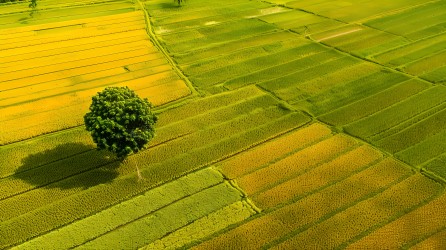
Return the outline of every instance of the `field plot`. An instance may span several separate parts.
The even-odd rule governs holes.
[[[364,57],[365,58],[370,56],[408,43],[408,41],[404,37],[370,28],[360,25],[345,25],[338,28],[332,29],[312,35],[312,39],[313,39],[329,46],[337,48],[360,57]]]
[[[37,3],[37,7],[33,12],[29,6],[29,2],[21,1],[13,1],[4,3],[0,3],[0,29],[11,28],[22,28],[27,29],[26,27],[30,25],[42,24],[87,18],[125,13],[135,10],[135,2],[124,0],[85,0],[65,2],[54,0],[39,0]],[[11,35],[22,36],[22,34],[13,34]]]
[[[87,110],[93,95],[106,86],[129,86],[142,96],[147,97],[157,106],[174,101],[191,93],[191,91],[175,72],[160,52],[151,43],[146,33],[144,16],[141,11],[134,11],[123,14],[38,25],[0,30],[0,48],[2,52],[0,56],[0,107],[2,114],[0,128],[3,132],[0,139],[2,145],[59,130],[77,126],[83,124],[83,116]],[[16,35],[21,33],[25,35],[18,37],[8,37],[8,34]]]
[[[258,249],[274,247],[272,249],[333,249],[346,246],[365,237],[373,236],[376,229],[393,225],[392,221],[404,220],[411,213],[416,214],[421,224],[415,231],[425,234],[412,234],[403,242],[417,242],[439,228],[420,218],[429,214],[425,207],[432,209],[440,204],[444,204],[444,198],[435,199],[443,191],[443,186],[419,174],[414,174],[408,167],[370,147],[342,134],[334,134],[325,126],[315,123],[231,158],[216,166],[242,188],[256,205],[263,210],[260,214],[229,230],[225,230],[221,233],[194,247],[191,249]],[[368,248],[379,242],[363,245],[357,249]],[[394,244],[397,239],[389,239],[388,244]],[[442,219],[436,225],[445,225]],[[275,149],[273,154],[269,153],[270,149]],[[381,234],[378,238],[387,236]]]
[[[426,1],[418,0],[398,0],[390,2],[383,0],[374,1],[370,0],[358,1],[350,0],[333,3],[329,1],[315,1],[311,0],[295,1],[271,0],[272,3],[283,3],[288,7],[300,9],[333,19],[345,22],[356,22],[368,19],[376,15],[380,15],[408,8],[426,3]]]
[[[406,45],[402,44],[394,49],[374,55],[372,59],[389,66],[398,68],[400,70],[435,83],[441,83],[446,81],[446,49],[445,45],[446,25],[446,3],[443,1],[435,1],[401,12],[368,21],[365,25],[394,34],[397,34],[406,38],[412,42]],[[421,18],[422,21],[416,21]]]

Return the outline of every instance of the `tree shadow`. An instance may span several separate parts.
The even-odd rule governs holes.
[[[30,155],[22,160],[22,164],[15,172],[14,177],[30,184],[35,187],[56,188],[65,189],[78,188],[87,189],[94,186],[111,182],[119,175],[117,168],[121,165],[121,161],[111,153],[107,151],[98,151],[93,146],[80,143],[66,143],[44,151]]]
[[[171,2],[163,2],[159,4],[161,8],[166,9],[175,9],[181,7],[181,5],[179,5],[178,6],[177,1],[173,1]]]

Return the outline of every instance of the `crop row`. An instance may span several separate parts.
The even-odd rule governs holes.
[[[275,92],[283,88],[288,88],[293,85],[296,86],[304,82],[317,77],[322,77],[345,67],[348,67],[360,63],[359,61],[350,57],[343,57],[335,56],[333,59],[310,68],[299,71],[268,81],[260,83],[259,86],[268,90]]]
[[[445,60],[446,62],[446,51],[442,51],[442,52],[429,56],[423,58],[419,60],[412,62],[408,64],[404,65],[403,70],[408,73],[414,75],[422,75],[441,67],[446,65]]]
[[[300,71],[316,66],[320,64],[340,57],[340,55],[332,51],[326,51],[321,53],[309,54],[302,58],[297,57],[296,59],[288,62],[285,61],[283,64],[277,64],[272,66],[268,68],[246,74],[227,80],[224,84],[225,88],[233,89],[256,83],[256,84],[285,76],[291,74],[295,72]]]
[[[341,22],[331,19],[320,16],[315,15],[302,11],[298,11],[294,10],[294,11],[279,12],[264,16],[258,18],[264,21],[270,23],[274,23],[279,27],[283,29],[290,29],[300,34],[305,35],[317,33],[330,29],[343,25]]]
[[[302,1],[296,1],[288,2],[287,5],[289,7],[301,9],[334,19],[348,22],[352,22],[357,21],[371,17],[380,14],[397,10],[401,8],[401,6],[409,6],[413,5],[424,4],[426,1],[418,0],[412,0],[409,5],[406,1],[400,0],[389,2],[384,0],[363,2],[352,2],[347,4],[343,3],[325,4],[327,3],[316,4],[310,0],[306,0]]]
[[[43,165],[50,163],[50,162],[89,150],[94,146],[91,136],[87,133],[81,129],[77,129],[64,131],[57,134],[41,137],[34,140],[28,141],[22,143],[12,144],[8,146],[2,146],[0,153],[0,164],[2,167],[0,171],[0,178],[7,177],[15,172],[19,172],[19,168],[24,171]],[[31,155],[33,155],[33,160],[28,162],[26,159]],[[50,150],[58,147],[58,150]],[[24,164],[25,160],[28,164]]]
[[[10,55],[13,51],[17,53],[19,49],[27,46],[21,53],[33,51],[30,49],[35,48],[37,53],[43,50],[50,50],[53,48],[44,48],[45,44],[50,44],[57,43],[58,40],[62,40],[66,45],[67,41],[75,41],[78,39],[84,39],[88,37],[100,37],[106,35],[118,35],[129,32],[135,32],[139,30],[144,30],[145,25],[142,12],[138,18],[132,17],[129,19],[120,19],[118,15],[116,23],[112,23],[105,20],[100,25],[96,24],[84,24],[83,21],[66,26],[65,22],[59,23],[53,27],[46,28],[39,26],[33,26],[31,31],[21,32],[16,29],[12,29],[23,34],[21,36],[13,37],[7,37],[7,36],[0,40],[0,48],[5,49],[7,52],[1,57]],[[55,46],[58,48],[64,44],[60,44]],[[32,42],[27,40],[33,37]],[[88,23],[88,18],[83,20]],[[101,27],[107,27],[106,31]],[[33,33],[28,33],[32,31]]]
[[[186,8],[179,12],[171,8],[165,8],[165,2],[158,0],[154,1],[150,1],[144,2],[147,10],[151,16],[158,17],[154,19],[168,19],[174,17],[183,16],[184,12],[188,14],[185,18],[190,18],[192,19],[196,17],[196,15],[201,16],[207,13],[214,14],[214,11],[218,13],[222,11],[227,8],[237,8],[241,4],[240,1],[233,0],[229,0],[224,2],[217,2],[213,5],[209,6],[208,2],[201,0],[196,1],[187,5],[190,8]]]
[[[276,26],[252,19],[247,19],[238,21],[232,25],[225,24],[223,25],[204,28],[199,29],[194,32],[190,31],[186,31],[182,33],[162,35],[161,38],[166,44],[169,50],[175,53],[195,50],[209,46],[215,43],[220,43],[235,40],[234,38],[241,39],[246,38],[263,33],[270,32],[276,30]],[[189,32],[193,34],[186,34]]]
[[[109,9],[105,6],[94,6],[73,8],[69,11],[62,12],[57,10],[42,11],[41,13],[45,12],[46,16],[42,16],[39,18],[30,19],[28,23],[17,22],[19,18],[29,17],[29,12],[15,15],[1,16],[0,19],[4,21],[0,27],[0,32],[10,34],[15,31],[15,35],[4,36],[6,39],[13,38],[26,37],[30,35],[29,31],[40,31],[34,42],[33,39],[23,39],[14,44],[0,43],[8,48],[14,48],[22,46],[45,43],[49,41],[53,42],[57,40],[54,35],[60,33],[65,33],[64,40],[69,40],[75,37],[91,37],[96,35],[109,34],[111,30],[102,30],[97,27],[86,25],[85,34],[69,34],[73,29],[80,28],[81,20],[88,22],[93,19],[102,19],[105,21],[111,16],[115,16],[117,20],[123,17],[119,14],[126,15],[135,10],[134,7],[130,7],[108,5]],[[126,27],[125,25],[117,26],[114,32],[116,33],[134,30],[143,29],[140,24]],[[57,28],[65,25],[68,27]],[[142,15],[141,11],[136,13]]]
[[[317,123],[295,131],[289,134],[283,136],[273,141],[268,142],[243,153],[237,156],[232,157],[218,166],[225,175],[232,179],[245,175],[258,169],[259,167],[274,161],[296,150],[303,148],[331,135],[331,130],[320,124]]]
[[[2,107],[7,107],[32,101],[38,101],[45,98],[69,94],[86,90],[99,86],[104,86],[104,81],[110,82],[111,84],[121,82],[119,80],[128,81],[157,74],[160,76],[169,76],[172,72],[170,66],[166,64],[164,60],[160,59],[159,55],[153,55],[152,61],[147,55],[138,55],[134,58],[124,60],[128,62],[132,62],[132,66],[137,66],[139,63],[144,62],[148,59],[155,64],[152,68],[145,68],[129,73],[122,67],[118,66],[114,68],[101,70],[96,72],[89,72],[76,76],[54,80],[48,79],[44,80],[43,78],[59,75],[66,73],[69,75],[76,72],[90,70],[91,68],[87,67],[84,69],[61,71],[56,71],[46,75],[32,76],[29,78],[13,80],[16,82],[22,82],[18,85],[26,85],[21,87],[13,88],[5,83],[2,87],[7,88],[2,96],[5,97],[0,103]],[[39,83],[32,81],[37,78],[46,81]],[[111,63],[112,64],[122,64],[123,60]],[[153,80],[157,80],[155,76]]]
[[[187,9],[183,9],[184,12],[171,12],[167,15],[160,16],[154,13],[156,17],[153,21],[154,25],[162,29],[167,28],[172,28],[173,31],[178,32],[182,30],[177,28],[178,24],[183,23],[188,25],[183,28],[194,28],[201,21],[200,26],[205,26],[219,24],[217,23],[231,21],[234,19],[239,19],[255,12],[259,12],[264,8],[271,6],[266,3],[261,3],[257,4],[247,1],[229,1],[210,7],[205,5],[205,1],[198,1],[193,4],[193,8]],[[158,9],[163,8],[159,1],[158,3],[149,7],[150,2],[147,5],[149,13],[152,13]],[[222,20],[221,17],[227,17],[227,20]]]
[[[319,117],[322,121],[335,125],[345,125],[373,114],[404,100],[430,87],[430,84],[417,80],[408,80],[410,81],[405,81],[368,97],[363,98],[334,110]]]
[[[276,41],[265,44],[261,44],[261,46],[254,46],[223,55],[219,56],[217,60],[211,58],[204,60],[182,67],[187,73],[192,75],[201,74],[211,71],[219,70],[219,69],[245,63],[256,58],[262,58],[262,57],[288,51],[289,52],[302,52],[298,54],[294,54],[296,60],[297,59],[306,55],[312,55],[309,53],[316,53],[324,50],[320,47],[315,46],[303,40],[297,39],[288,39],[284,41]],[[290,60],[290,57],[284,57],[284,63]]]
[[[89,49],[97,47],[100,45],[106,46],[124,43],[130,41],[142,40],[147,39],[147,36],[143,30],[136,30],[134,31],[125,32],[126,36],[123,37],[121,33],[109,33],[98,36],[85,38],[80,37],[76,39],[59,41],[55,43],[51,43],[51,48],[49,48],[43,44],[32,45],[24,47],[19,47],[6,50],[0,56],[0,61],[6,63],[15,62],[42,57],[53,54],[61,54]]]
[[[252,2],[242,2],[236,5],[224,6],[210,9],[209,11],[201,12],[197,12],[195,11],[185,18],[183,15],[176,15],[163,18],[160,20],[155,19],[154,22],[156,26],[155,33],[162,35],[162,34],[175,33],[180,33],[186,30],[196,29],[205,26],[218,25],[226,23],[228,26],[233,21],[251,17],[259,16],[270,11],[287,11],[287,9],[278,7],[270,7],[270,5],[266,3],[253,4]],[[184,13],[182,14],[186,15],[188,14]]]
[[[0,196],[0,200],[2,200],[38,187],[40,187],[89,170],[95,171],[95,169],[103,165],[116,161],[117,160],[107,152],[103,151],[99,152],[91,149],[79,155],[75,155],[52,163],[47,164],[42,167],[35,167],[27,171],[23,171],[22,168],[29,169],[33,164],[34,155],[30,155],[22,162],[22,166],[17,169],[18,173],[14,174],[15,175],[0,180],[0,187],[1,191]],[[52,149],[56,152],[61,151],[67,151],[70,147],[70,143],[65,146],[59,146],[61,147]],[[43,158],[42,156],[37,155],[36,159]],[[81,145],[71,145],[75,147]]]
[[[61,11],[58,9],[42,10],[38,13],[42,14],[39,17],[29,18],[30,13],[26,12],[9,15],[4,15],[0,16],[0,29],[11,30],[10,28],[17,28],[19,29],[31,27],[30,25],[39,25],[72,20],[77,19],[97,17],[101,15],[105,16],[121,14],[135,11],[134,3],[117,2],[106,4],[99,4],[88,6],[82,6],[70,8],[69,11]],[[23,23],[24,18],[28,19],[28,22]]]
[[[39,2],[39,9],[43,9],[64,8],[68,7],[81,6],[87,4],[93,4],[109,2],[116,2],[113,0],[98,0],[94,1],[88,0],[82,0],[74,2],[66,3],[61,3],[60,1],[50,0],[44,0]],[[7,2],[5,3],[0,3],[0,14],[8,14],[24,12],[28,12],[29,10],[29,4],[22,2]],[[14,4],[14,8],[10,8],[10,4]]]
[[[230,64],[224,67],[191,76],[191,78],[197,85],[206,87],[225,82],[228,78],[228,75],[233,76],[237,76],[246,74],[246,72],[251,72],[260,70],[282,64],[317,53],[323,51],[318,44],[309,44],[303,46],[277,52],[257,57],[258,58],[250,56],[248,60],[234,64]]]
[[[446,35],[444,34],[439,34],[439,35],[411,43],[405,46],[400,47],[378,55],[374,56],[373,59],[379,62],[390,66],[397,67],[401,66],[408,63],[418,60],[422,58],[439,52],[446,49],[446,46],[444,42]]]
[[[429,173],[433,173],[438,177],[443,178],[441,179],[446,180],[446,168],[443,166],[446,166],[446,155],[444,152],[443,154],[438,156],[434,159],[425,164],[422,169],[426,172]]]
[[[288,101],[293,104],[304,100],[312,96],[316,96],[321,93],[327,92],[334,89],[339,90],[339,86],[341,86],[377,71],[377,68],[367,63],[356,63],[358,64],[349,65],[324,75],[307,80],[302,80],[294,84],[290,84],[274,92],[280,97]]]
[[[60,51],[46,51],[46,54],[41,53],[40,57],[31,58],[27,58],[23,60],[17,60],[17,58],[12,62],[2,62],[0,69],[0,74],[5,74],[11,72],[15,72],[25,70],[32,68],[37,68],[41,69],[41,74],[49,73],[44,66],[59,64],[63,65],[58,71],[62,70],[66,68],[71,68],[69,62],[88,60],[92,60],[94,58],[104,56],[118,52],[126,52],[130,48],[134,49],[147,47],[148,41],[139,37],[131,37],[131,39],[124,39],[127,37],[122,37],[118,42],[114,41],[113,43],[101,43],[100,48],[98,44],[93,44],[89,49],[88,47],[84,49],[78,47],[79,50],[75,51],[68,51],[65,53],[60,53]],[[154,48],[151,52],[156,52]],[[26,77],[29,74],[24,73]],[[11,78],[5,78],[6,81]],[[3,57],[2,61],[6,59]],[[16,77],[12,79],[18,79]]]
[[[347,247],[347,249],[360,249],[369,246],[375,246],[379,245],[381,249],[394,249],[401,248],[410,244],[419,239],[421,239],[443,228],[446,221],[445,211],[442,209],[446,203],[446,195],[444,194],[436,199],[412,211],[406,213],[400,217],[379,228],[362,238]],[[413,195],[426,196],[426,192],[430,189],[434,188],[431,192],[437,193],[438,188],[429,181],[425,180],[419,180],[420,184],[416,184],[421,190],[416,189],[416,187],[412,188]],[[393,200],[401,202],[408,201],[408,193],[406,196],[402,195],[402,198]]]
[[[98,53],[100,54],[95,54],[89,53],[90,57],[79,57],[79,60],[75,60],[71,61],[71,58],[66,58],[67,62],[61,62],[60,64],[44,65],[40,67],[31,68],[25,67],[21,70],[8,72],[1,75],[0,79],[3,83],[3,85],[6,85],[6,82],[17,79],[21,79],[34,76],[44,74],[55,72],[62,71],[69,69],[81,67],[87,65],[92,65],[100,63],[112,61],[123,58],[119,54],[130,52],[136,53],[136,56],[144,54],[147,55],[154,52],[154,48],[147,48],[147,41],[137,41],[137,46],[133,48],[134,47],[128,47],[127,44],[115,46],[106,47],[103,51],[103,56],[99,50]],[[112,51],[112,53],[107,49],[113,49],[113,47],[116,47],[117,51]],[[113,57],[117,55],[117,58]],[[147,59],[151,59],[149,56]]]
[[[368,167],[368,165],[375,163],[383,158],[382,154],[368,146],[363,145],[323,164],[311,169],[307,169],[307,171],[297,176],[252,197],[253,201],[261,208],[270,208],[305,195],[313,191],[332,184],[348,177]]]
[[[379,140],[376,144],[385,149],[393,153],[398,152],[416,144],[444,130],[444,126],[446,123],[446,109],[444,109],[439,112],[432,115],[425,119],[420,121],[409,127],[397,133],[383,139]]]
[[[408,144],[408,148],[395,154],[398,158],[414,166],[417,166],[434,158],[443,154],[446,150],[446,131],[444,127],[444,121],[441,124],[443,130],[431,136],[416,144]],[[413,135],[409,138],[411,142],[416,141],[420,137],[417,135]],[[420,124],[420,129],[423,129],[423,124]],[[424,126],[424,129],[429,129],[429,126]]]
[[[347,246],[356,237],[360,237],[364,234],[367,234],[369,230],[376,228],[390,219],[415,208],[423,203],[435,197],[442,187],[439,184],[421,175],[417,174],[377,195],[370,199],[361,202],[333,216],[326,220],[315,225],[280,244],[275,247],[275,249],[293,249],[297,247],[304,249],[323,249],[343,247]],[[306,243],[302,247],[302,242]]]
[[[366,24],[395,34],[400,34],[413,41],[425,38],[442,32],[441,28],[444,23],[444,19],[446,16],[445,6],[444,2],[440,1],[438,2],[434,2],[415,8],[411,8],[406,11],[374,20]],[[422,15],[422,21],[416,21],[421,17]]]
[[[255,213],[245,201],[238,201],[204,217],[196,220],[190,224],[173,232],[166,236],[147,245],[142,249],[152,250],[177,249],[193,242],[209,236],[233,224],[238,223],[250,217]]]
[[[417,21],[420,18],[424,19],[428,17],[438,17],[438,15],[444,13],[445,2],[439,1],[438,2],[434,2],[414,8],[408,8],[407,10],[393,14],[377,18],[366,22],[366,25],[379,29],[402,35],[412,32],[415,29],[403,29],[402,27],[409,25],[413,28],[421,26],[424,26],[424,23]]]
[[[370,136],[370,141],[379,141],[393,135],[401,132],[401,131],[413,126],[415,127],[417,123],[421,122],[424,120],[428,120],[435,121],[435,119],[429,119],[430,116],[434,116],[436,113],[440,112],[446,108],[446,103],[444,103],[435,106],[414,116],[413,117],[402,122],[397,125],[371,137]]]
[[[213,58],[220,57],[229,54],[240,52],[247,48],[256,47],[266,46],[267,48],[272,46],[279,41],[287,41],[292,40],[297,42],[296,36],[291,33],[282,31],[277,31],[273,33],[260,34],[249,37],[231,41],[226,41],[222,47],[222,44],[217,44],[209,47],[201,48],[197,50],[186,52],[179,54],[175,54],[174,59],[181,65],[187,65],[197,63],[201,61],[208,61]],[[214,63],[216,61],[214,58]]]
[[[414,250],[431,249],[439,249],[444,246],[446,245],[446,231],[444,230],[440,232],[439,232],[423,241],[412,247],[410,248]]]
[[[259,193],[271,187],[279,184],[300,175],[324,162],[330,161],[338,155],[344,153],[356,145],[356,142],[350,138],[345,136],[337,135],[326,139],[314,145],[307,147],[288,156],[287,157],[247,175],[241,177],[237,179],[238,185],[249,195]]]
[[[18,246],[18,249],[24,249],[36,247],[48,248],[71,248],[82,244],[97,237],[107,233],[123,225],[125,225],[137,219],[164,208],[189,196],[223,182],[223,178],[218,172],[211,169],[205,169],[190,174],[155,188],[133,198],[101,211],[95,214],[43,235],[35,238],[23,244]]]
[[[118,248],[124,249],[127,248],[139,248],[148,244],[182,227],[191,223],[196,220],[216,211],[237,201],[241,200],[241,193],[226,182],[187,197],[181,200],[143,217],[135,221],[133,221],[88,242],[78,247],[80,249]]]
[[[241,102],[247,99],[257,97],[265,94],[257,88],[252,86],[244,88],[235,91],[227,92],[217,95],[199,99],[181,106],[172,108],[168,112],[164,112],[159,114],[160,118],[157,126],[162,126],[176,122],[196,116],[202,114],[204,114],[212,110],[231,105],[238,102]]]
[[[401,74],[396,74],[393,72],[379,69],[372,66],[370,74],[359,75],[358,78],[344,83],[340,83],[330,88],[328,88],[308,98],[306,102],[310,104],[309,109],[315,114],[322,114],[360,100],[384,90],[409,79],[409,78]]]
[[[399,36],[381,31],[362,26],[342,26],[335,29],[316,34],[316,37],[320,37],[321,41],[326,44],[340,49],[344,51],[364,57],[368,56],[372,54],[377,54],[383,51],[386,51],[394,47],[403,45],[407,43],[405,39]]]
[[[424,91],[390,107],[365,118],[350,124],[345,127],[346,131],[354,135],[360,136],[363,138],[368,138],[393,127],[413,117],[438,105],[443,103],[446,98],[446,88],[443,86],[435,86]]]
[[[446,65],[444,66],[442,66],[427,73],[422,75],[421,78],[422,78],[426,79],[435,83],[441,83],[445,84],[446,82]]]
[[[226,248],[231,247],[243,249],[258,249],[273,241],[277,240],[296,230],[301,230],[306,227],[329,215],[352,205],[363,199],[381,192],[388,187],[396,182],[398,182],[410,175],[410,171],[394,160],[386,159],[381,162],[366,169],[357,174],[335,184],[310,195],[291,204],[280,208],[270,213],[264,213],[263,216],[259,217],[199,245],[194,249],[207,249]]]
[[[11,80],[4,84],[0,85],[0,87],[3,91],[7,90],[17,92],[10,92],[20,96],[20,92],[22,87],[32,86],[37,88],[36,92],[40,90],[48,90],[56,88],[69,86],[73,84],[73,78],[76,82],[81,83],[80,79],[86,79],[83,81],[95,80],[101,77],[105,77],[111,73],[122,72],[123,66],[127,64],[129,69],[147,62],[153,63],[155,67],[165,64],[165,61],[161,59],[161,57],[155,54],[149,54],[145,49],[119,54],[115,54],[115,58],[110,58],[101,63],[82,66],[63,70],[64,75],[61,75],[61,72],[51,72],[40,75],[33,75],[26,78],[22,78]],[[74,78],[78,75],[79,79]],[[54,84],[54,87],[53,87],[49,84]],[[124,57],[125,53],[128,57]],[[17,86],[14,88],[10,87],[12,86]],[[5,96],[10,98],[12,96]],[[30,90],[32,94],[34,92]]]

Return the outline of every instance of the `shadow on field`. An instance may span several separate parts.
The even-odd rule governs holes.
[[[15,177],[24,181],[36,187],[55,188],[65,189],[78,188],[86,189],[96,185],[110,182],[118,176],[117,168],[119,167],[120,163],[114,155],[106,151],[98,151],[93,146],[80,143],[67,143],[39,153],[30,155],[22,160],[22,165],[16,171]]]
[[[159,4],[161,8],[166,9],[170,9],[182,7],[176,3],[178,2],[176,1],[174,1],[170,0],[173,2],[163,2]]]

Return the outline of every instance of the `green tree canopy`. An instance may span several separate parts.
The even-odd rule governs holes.
[[[146,98],[142,99],[135,94],[135,92],[127,87],[106,87],[103,91],[92,97],[92,103],[90,107],[90,111],[84,117],[86,128],[91,134],[94,141],[97,145],[98,149],[104,149],[115,153],[118,157],[123,159],[129,155],[137,152],[144,148],[147,144],[155,135],[155,124],[157,120],[157,116],[151,110],[153,106]]]

